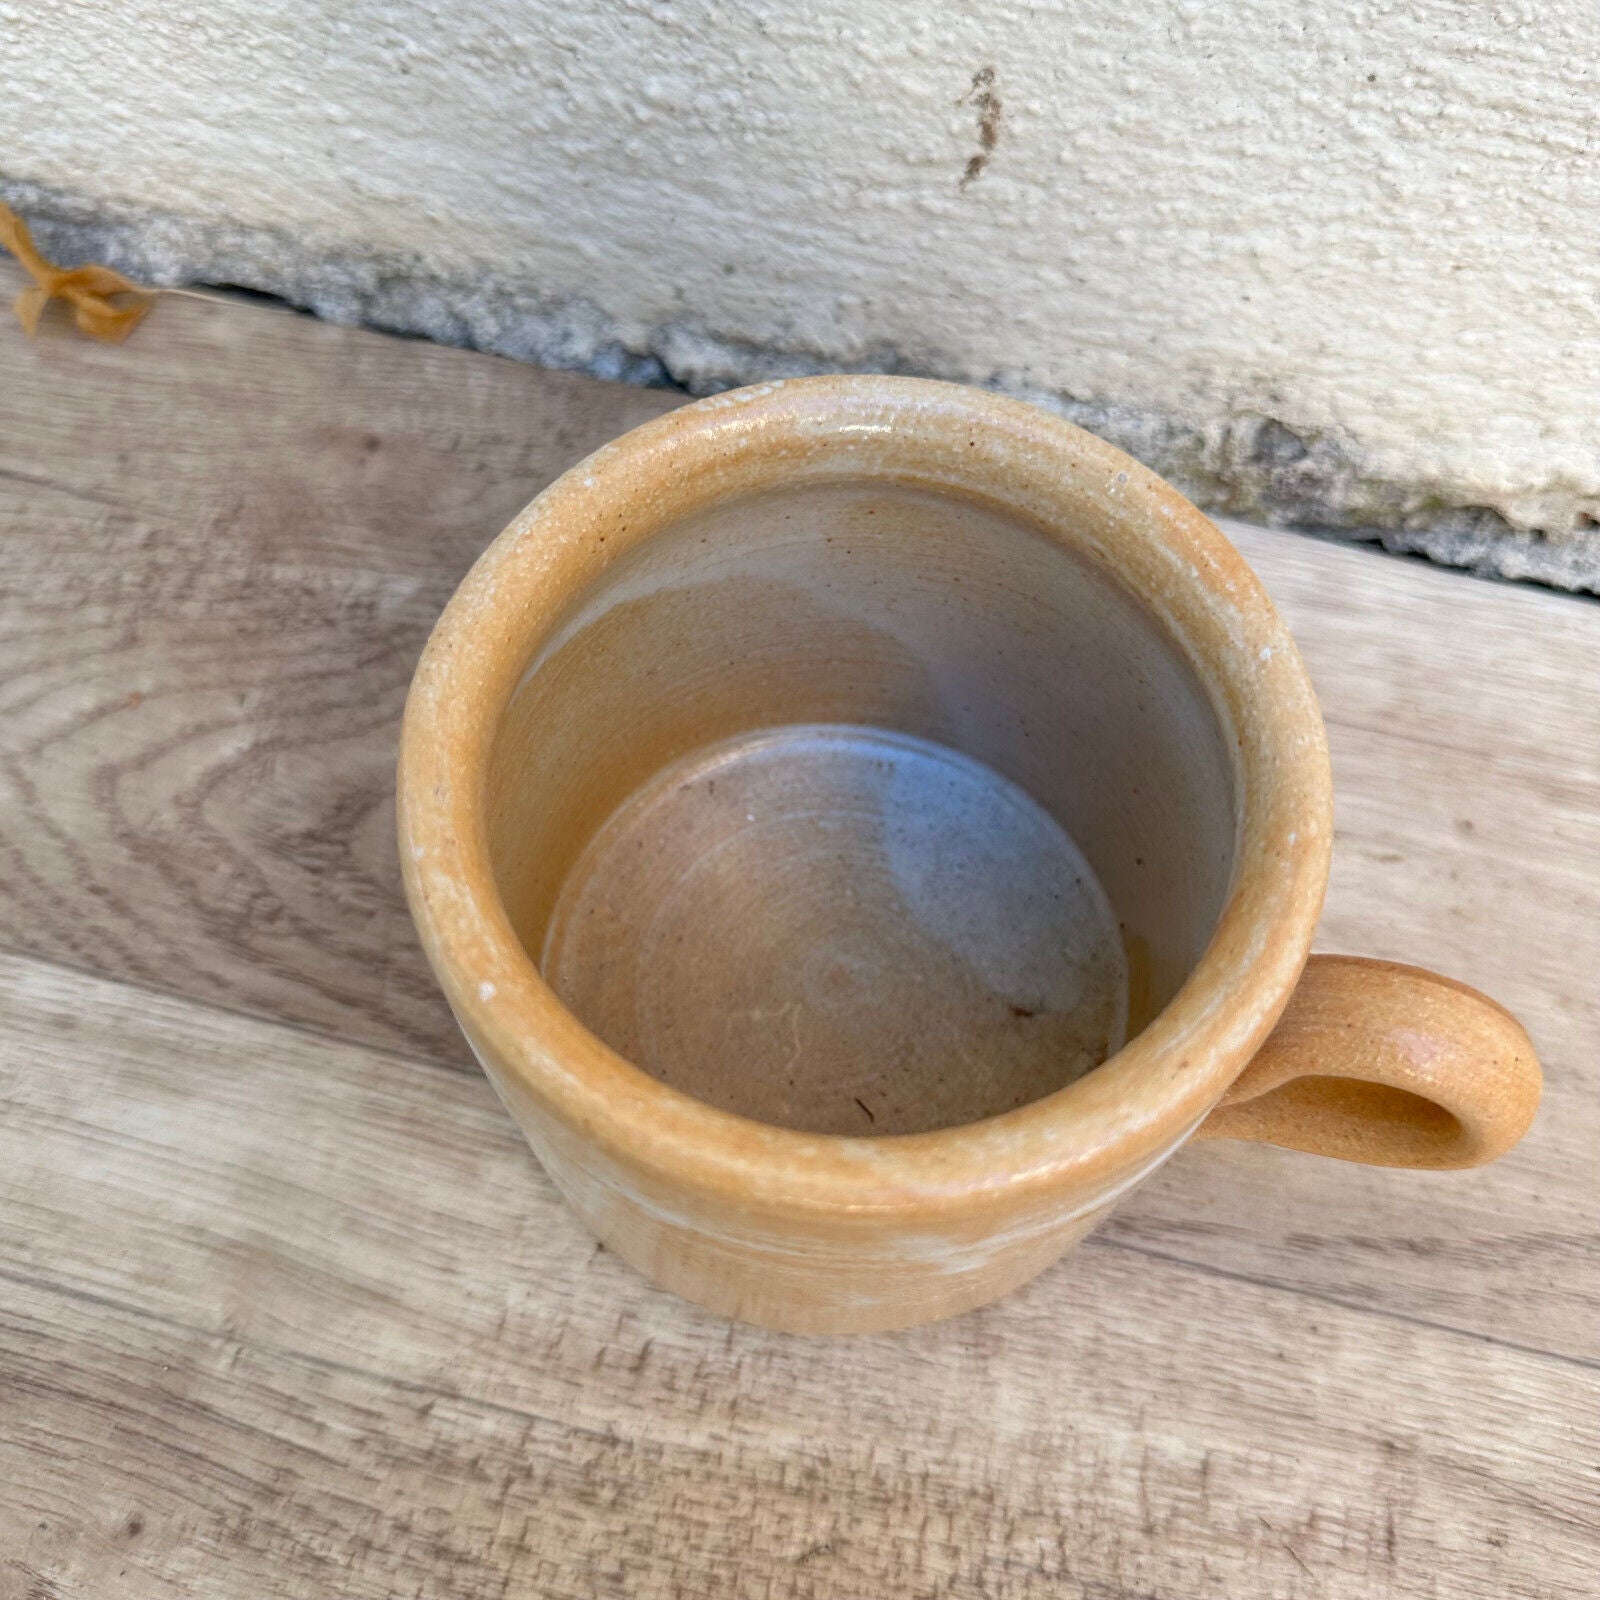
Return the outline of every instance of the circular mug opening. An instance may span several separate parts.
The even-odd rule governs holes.
[[[604,1043],[648,1074],[704,1103],[776,1126],[822,1134],[916,1134],[978,1122],[1056,1093],[1117,1052],[1172,1000],[1209,946],[1234,878],[1239,811],[1234,751],[1204,686],[1163,621],[1085,544],[963,488],[910,483],[890,472],[842,471],[837,478],[732,495],[669,523],[602,568],[537,641],[494,731],[486,778],[486,840],[493,881],[515,935],[558,997]]]

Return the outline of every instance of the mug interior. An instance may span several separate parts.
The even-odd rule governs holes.
[[[1160,1012],[1202,958],[1225,905],[1236,862],[1239,806],[1233,749],[1202,682],[1159,618],[1067,527],[1043,527],[974,493],[867,472],[730,496],[670,523],[604,567],[537,641],[494,734],[487,775],[486,842],[496,889],[521,945],[566,1006],[612,1049],[676,1090],[762,1122],[816,1133],[905,1134],[964,1125],[1041,1099],[1095,1068]]]

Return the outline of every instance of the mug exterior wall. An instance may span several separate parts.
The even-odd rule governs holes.
[[[486,1074],[558,1190],[598,1239],[657,1284],[719,1314],[781,1331],[829,1335],[888,1331],[940,1320],[997,1300],[1037,1276],[1103,1220],[1116,1200],[1152,1174],[1189,1135],[1077,1194],[963,1209],[957,1216],[911,1218],[901,1214],[850,1216],[760,1206],[663,1184],[623,1153],[605,1151],[552,1116],[462,1027]]]

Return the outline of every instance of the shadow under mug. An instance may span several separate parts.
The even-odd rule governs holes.
[[[1325,732],[1297,649],[1254,576],[1211,522],[1132,459],[1042,410],[963,386],[885,377],[831,377],[762,385],[686,406],[604,447],[545,490],[479,560],[442,616],[419,665],[406,710],[399,780],[401,853],[411,905],[430,961],[476,1054],[558,1187],[602,1240],[661,1284],[724,1314],[787,1329],[839,1333],[913,1325],[990,1301],[1040,1272],[1190,1137],[1234,1137],[1390,1166],[1459,1167],[1491,1160],[1522,1136],[1538,1104],[1540,1073],[1525,1032],[1492,1000],[1407,966],[1308,954],[1327,879],[1332,826]]]

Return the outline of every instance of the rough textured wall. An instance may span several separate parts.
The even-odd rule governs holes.
[[[420,0],[214,1],[202,11],[155,0],[31,7],[0,4],[0,193],[44,219],[43,239],[170,280],[221,279],[283,293],[320,309],[548,361],[708,388],[778,369],[879,365],[983,381],[1049,396],[1222,509],[1343,528],[1386,527],[1393,542],[1577,586],[1600,584],[1600,11],[1591,0],[1334,4],[1332,0],[893,4],[888,0],[721,4],[703,0],[482,0],[454,7]]]

